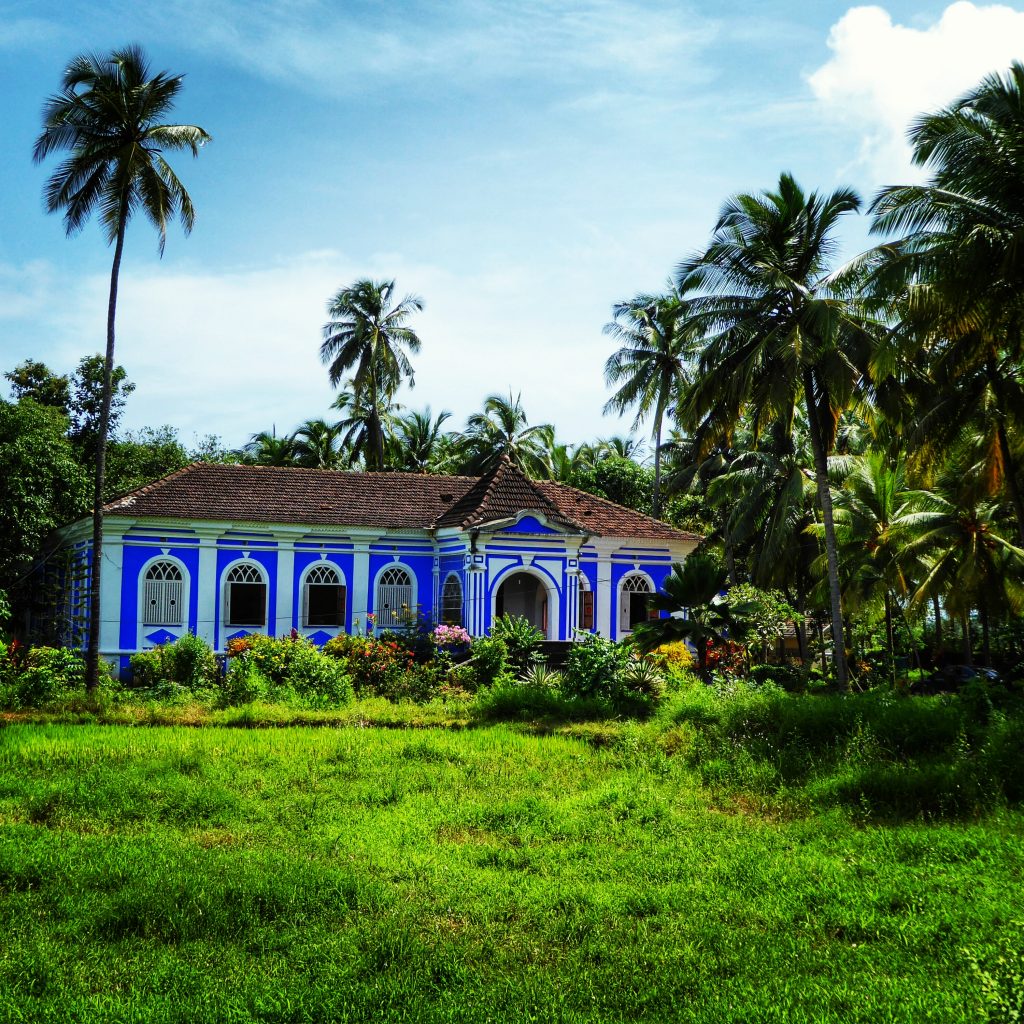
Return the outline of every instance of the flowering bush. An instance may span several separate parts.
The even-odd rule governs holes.
[[[412,655],[395,640],[378,640],[371,637],[351,636],[341,634],[327,642],[323,649],[324,654],[341,662],[351,678],[357,694],[370,693],[377,695],[385,695],[393,690],[396,678],[411,668],[413,663]]]
[[[658,667],[665,670],[679,670],[690,669],[694,664],[694,657],[685,641],[680,640],[662,644],[651,651],[648,656],[649,660]]]
[[[432,637],[435,644],[439,647],[459,647],[471,645],[471,638],[467,630],[461,626],[442,624],[433,629]]]
[[[347,703],[353,698],[353,684],[346,666],[320,652],[312,643],[293,631],[291,635],[279,639],[255,633],[228,644],[228,654],[232,661],[225,687],[225,693],[229,701],[240,699],[246,693],[264,694],[273,699],[296,700],[308,706],[334,706]]]

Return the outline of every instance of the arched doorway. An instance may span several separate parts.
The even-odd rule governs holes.
[[[542,581],[532,573],[517,570],[508,575],[499,586],[496,592],[494,602],[494,616],[499,617],[503,615],[526,618],[529,623],[544,633],[545,637],[549,637],[549,605],[547,589]]]

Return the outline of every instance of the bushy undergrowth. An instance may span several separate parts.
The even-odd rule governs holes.
[[[813,803],[847,805],[869,816],[963,816],[977,813],[1002,803],[1019,804],[1024,798],[1024,759],[1019,756],[1024,735],[1024,710],[1017,701],[997,711],[971,695],[908,699],[885,689],[856,695],[793,695],[771,684],[754,687],[738,682],[727,688],[693,687],[668,697],[652,724],[660,747],[691,765],[706,784],[730,790],[799,796]]]
[[[41,646],[28,649],[12,643],[0,645],[0,707],[7,709],[42,708],[70,699],[83,692],[86,664],[78,651]]]

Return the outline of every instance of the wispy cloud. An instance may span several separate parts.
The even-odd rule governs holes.
[[[979,5],[963,0],[947,7],[937,21],[919,28],[899,24],[880,6],[853,6],[831,29],[828,44],[833,56],[807,80],[824,116],[832,122],[849,127],[858,135],[858,150],[854,163],[879,183],[921,174],[911,170],[906,132],[914,117],[943,107],[972,86],[986,73],[1007,68],[1011,61],[1024,55],[1024,13],[1004,5]]]
[[[318,90],[367,91],[386,83],[443,79],[457,87],[485,81],[516,80],[520,86],[535,82],[570,81],[576,76],[600,73],[640,80],[666,75],[685,75],[693,66],[695,57],[716,34],[715,22],[675,3],[628,0],[541,0],[512,4],[496,0],[462,0],[442,5],[424,3],[372,6],[340,5],[322,0],[298,0],[250,3],[239,0],[183,0],[153,7],[147,15],[184,44],[225,57],[256,75]]]

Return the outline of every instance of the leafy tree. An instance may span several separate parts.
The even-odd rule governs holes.
[[[420,351],[421,341],[409,324],[412,315],[423,310],[423,301],[412,294],[395,303],[395,281],[360,280],[336,293],[327,306],[330,319],[324,326],[320,355],[323,362],[328,365],[331,384],[337,386],[346,373],[353,371],[352,384],[357,401],[370,412],[367,423],[369,445],[363,453],[369,469],[382,469],[385,463],[385,438],[384,411],[400,384],[405,381],[414,384],[414,372],[408,355]]]
[[[190,197],[162,154],[169,150],[189,149],[194,154],[211,137],[198,126],[161,124],[181,88],[182,77],[162,72],[152,75],[142,49],[133,45],[104,56],[83,55],[75,57],[64,72],[60,92],[49,98],[43,110],[43,130],[35,143],[34,158],[39,163],[57,151],[70,150],[70,154],[49,178],[44,193],[48,212],[63,211],[66,232],[70,235],[80,231],[92,213],[97,211],[108,242],[115,244],[109,291],[104,376],[97,428],[90,604],[87,685],[94,690],[99,680],[99,638],[102,553],[102,509],[105,484],[105,453],[113,388],[115,327],[118,281],[127,224],[133,214],[142,211],[157,229],[161,254],[164,248],[167,221],[179,218],[186,233],[190,232],[195,218]]]
[[[702,446],[710,446],[729,433],[748,414],[756,435],[764,424],[777,420],[791,427],[798,406],[806,415],[825,540],[837,687],[848,688],[838,557],[828,476],[828,455],[834,448],[841,412],[850,406],[871,352],[875,327],[858,303],[832,280],[830,263],[836,249],[834,232],[842,215],[858,210],[861,201],[851,189],[840,189],[826,196],[804,192],[790,175],[782,174],[776,191],[736,196],[725,204],[707,251],[685,261],[679,269],[679,290],[700,288],[709,293],[703,304],[704,325],[711,335],[702,352],[697,373],[681,404],[681,418]]]
[[[108,444],[105,498],[110,500],[185,467],[192,461],[190,454],[181,443],[173,427],[166,425],[160,428],[143,428],[122,438],[112,439]]]
[[[36,587],[28,582],[28,575],[38,560],[46,539],[53,530],[79,517],[87,506],[87,478],[67,438],[67,419],[58,409],[42,405],[29,398],[15,403],[0,401],[0,478],[0,589],[8,592],[16,604],[24,604]]]
[[[70,415],[71,396],[69,377],[55,374],[43,362],[27,359],[3,375],[11,384],[12,396],[16,402],[24,398],[33,400],[38,404],[58,409],[66,415]]]
[[[609,456],[594,462],[584,463],[573,469],[568,482],[579,489],[648,515],[651,511],[652,485],[653,470],[638,464],[631,459],[615,456]]]
[[[91,463],[97,458],[103,411],[105,380],[106,375],[104,358],[98,354],[81,358],[71,379],[72,396],[69,405],[71,420],[70,436],[81,452],[84,461]],[[127,379],[127,374],[122,366],[116,365],[110,376],[110,394],[107,415],[107,439],[115,435],[128,397],[135,391],[135,385]]]

